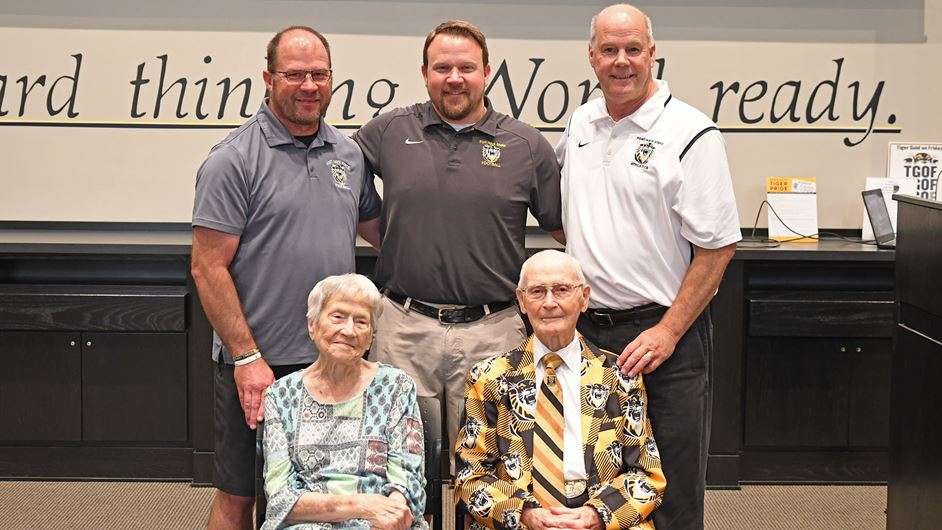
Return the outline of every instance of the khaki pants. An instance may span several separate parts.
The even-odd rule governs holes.
[[[519,346],[526,338],[524,324],[515,306],[491,314],[478,321],[466,324],[442,324],[437,320],[408,310],[385,297],[383,312],[376,324],[376,332],[369,359],[389,364],[403,370],[415,380],[418,395],[436,397],[445,401],[445,419],[449,448],[453,448],[464,406],[465,388],[468,373],[474,364],[489,357],[507,352]]]

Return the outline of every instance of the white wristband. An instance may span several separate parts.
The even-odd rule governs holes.
[[[234,366],[242,366],[253,362],[261,357],[261,352],[257,352],[244,358],[234,361]]]

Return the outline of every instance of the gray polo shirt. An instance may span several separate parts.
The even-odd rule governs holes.
[[[525,231],[528,208],[544,230],[561,229],[560,175],[554,152],[545,138],[534,128],[490,108],[479,122],[458,132],[442,120],[429,102],[394,110],[369,121],[354,136],[375,174],[383,180],[384,205],[381,219],[382,247],[376,270],[376,280],[393,291],[429,302],[475,305],[512,299],[521,266],[525,258]]]
[[[307,295],[316,282],[327,276],[355,271],[354,249],[357,223],[377,217],[382,205],[370,178],[365,178],[365,164],[361,151],[354,142],[322,120],[310,148],[295,139],[263,103],[257,114],[213,148],[198,172],[192,224],[240,236],[239,247],[229,268],[245,315],[254,337],[267,362],[272,365],[310,363],[316,356],[308,334],[305,315]],[[214,333],[213,359],[222,353],[226,362],[231,362],[231,355]]]

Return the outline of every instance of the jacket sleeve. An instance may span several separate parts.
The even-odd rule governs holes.
[[[500,400],[496,381],[484,366],[502,365],[502,359],[498,358],[493,365],[484,360],[472,370],[466,388],[466,403],[462,425],[457,437],[455,450],[456,472],[455,486],[457,510],[470,515],[478,523],[488,528],[503,529],[514,529],[518,527],[525,501],[532,500],[532,495],[512,482],[499,477],[496,472],[500,456],[498,449],[497,411]],[[475,380],[474,374],[485,372]]]
[[[649,516],[661,503],[666,487],[666,479],[661,467],[660,458],[646,410],[647,397],[641,374],[631,378],[619,375],[613,389],[622,415],[615,419],[607,437],[601,431],[599,441],[611,450],[596,454],[596,462],[600,470],[606,465],[619,468],[606,476],[614,476],[610,480],[602,481],[592,492],[586,505],[596,508],[607,530],[614,530],[630,528],[650,528]],[[610,455],[611,462],[605,461]]]

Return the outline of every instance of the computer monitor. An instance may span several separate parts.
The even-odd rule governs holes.
[[[882,190],[878,189],[862,191],[863,201],[870,221],[878,248],[895,248],[895,232],[888,211]]]

